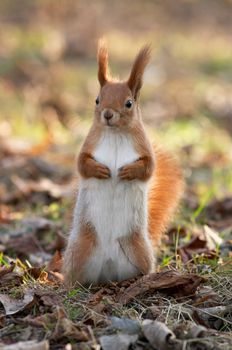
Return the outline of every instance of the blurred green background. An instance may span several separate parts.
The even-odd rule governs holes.
[[[109,47],[111,69],[113,73],[123,79],[127,78],[134,57],[141,46],[147,42],[152,44],[152,60],[146,72],[141,97],[142,112],[150,137],[176,153],[182,162],[188,186],[186,193],[189,205],[197,206],[196,202],[206,201],[210,198],[227,196],[232,193],[232,145],[231,141],[232,129],[232,0],[181,0],[177,1],[169,0],[158,1],[144,0],[125,1],[53,0],[1,0],[0,7],[0,156],[6,159],[9,153],[29,153],[42,158],[50,164],[62,166],[75,174],[75,157],[90,125],[96,97],[98,93],[96,54],[97,40],[104,35]],[[6,188],[1,184],[0,193],[6,193]]]

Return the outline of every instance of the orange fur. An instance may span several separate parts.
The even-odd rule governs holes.
[[[79,157],[78,160],[78,167],[79,171],[83,178],[87,178],[94,177],[100,179],[106,179],[110,177],[110,171],[106,166],[95,161],[91,154],[82,152]]]
[[[85,223],[81,222],[80,234],[78,238],[75,242],[71,242],[71,244],[67,247],[64,258],[64,262],[62,270],[63,270],[64,278],[65,283],[70,286],[70,287],[74,285],[77,280],[81,284],[86,283],[85,279],[84,270],[85,264],[88,260],[97,244],[96,232],[93,226],[89,223]]]
[[[142,86],[142,80],[144,71],[150,59],[151,51],[150,46],[144,46],[139,52],[136,58],[132,67],[131,73],[127,83],[129,87],[133,93],[135,100],[136,100],[138,96],[138,92],[139,92]]]
[[[132,265],[136,266],[140,273],[142,274],[146,274],[152,271],[153,267],[153,255],[151,251],[149,249],[141,233],[137,232],[134,232],[129,235],[120,239],[119,242],[121,247],[128,259],[132,264]]]
[[[147,180],[150,178],[151,169],[153,168],[152,159],[151,157],[140,157],[138,160],[128,165],[126,165],[122,168],[120,169],[119,174],[118,176],[123,180],[131,180],[138,179],[142,181]]]
[[[175,158],[165,151],[157,147],[154,148],[155,156],[155,168],[149,193],[149,203],[148,201],[149,209],[149,234],[154,246],[158,244],[162,234],[165,230],[170,220],[176,209],[183,191],[183,179],[181,170]]]
[[[98,74],[98,79],[101,86],[105,85],[108,79],[108,73],[109,75],[108,68],[108,51],[105,42],[101,40],[100,42],[99,40],[98,51],[98,67],[99,65]]]
[[[134,62],[128,82],[120,82],[112,80],[109,76],[108,67],[108,52],[106,46],[101,43],[98,50],[98,78],[101,86],[95,110],[93,124],[79,154],[78,161],[78,170],[81,177],[86,178],[94,177],[104,181],[110,177],[110,172],[108,168],[94,159],[94,151],[105,128],[112,128],[122,134],[130,136],[135,150],[139,156],[137,160],[118,169],[117,176],[123,181],[138,179],[142,181],[150,181],[148,197],[148,223],[149,237],[156,248],[162,235],[178,204],[183,188],[182,176],[181,171],[175,159],[166,152],[157,147],[153,148],[146,135],[141,117],[138,100],[143,74],[150,57],[150,47],[146,46],[140,50]],[[63,269],[67,283],[72,284],[76,281],[85,283],[84,269],[87,262],[97,245],[97,237],[93,224],[81,222],[76,241],[71,240],[66,250]],[[138,271],[142,273],[148,273],[152,270],[153,258],[150,245],[145,237],[143,232],[132,228],[118,241],[131,264],[137,267]],[[106,124],[104,113],[109,111],[113,114],[110,124]],[[126,103],[129,99],[132,103],[131,108],[127,108]]]

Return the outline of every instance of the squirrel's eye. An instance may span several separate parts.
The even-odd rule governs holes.
[[[99,97],[97,97],[95,101],[96,105],[100,104],[99,103]]]
[[[125,107],[129,109],[130,108],[132,107],[133,103],[131,99],[130,99],[126,101],[125,106]]]

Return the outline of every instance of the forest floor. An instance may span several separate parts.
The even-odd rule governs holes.
[[[127,281],[89,288],[78,286],[68,292],[63,285],[60,270],[63,250],[71,218],[71,199],[72,186],[67,169],[47,162],[41,154],[35,156],[32,148],[13,152],[10,148],[2,145],[1,151],[5,153],[1,163],[4,193],[1,197],[0,274],[0,332],[2,344],[24,342],[29,349],[37,349],[37,341],[41,342],[39,349],[46,349],[49,341],[51,349],[69,349],[66,344],[72,344],[72,349],[97,349],[99,344],[105,349],[128,349],[132,343],[134,349],[228,349],[232,347],[231,330],[232,273],[231,238],[232,223],[231,219],[232,197],[197,202],[198,197],[193,193],[187,195],[184,199],[178,215],[163,239],[158,255],[158,268],[157,273]],[[6,345],[2,345],[2,349],[9,349]]]

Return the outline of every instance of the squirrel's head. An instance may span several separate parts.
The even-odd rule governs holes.
[[[134,61],[128,80],[124,82],[118,81],[111,78],[108,69],[108,51],[106,45],[100,41],[98,51],[98,78],[100,85],[100,91],[96,100],[95,117],[98,123],[100,123],[105,126],[112,127],[127,127],[137,118],[139,118],[138,107],[138,103],[139,95],[143,80],[143,74],[147,64],[148,64],[150,57],[150,46],[144,46],[139,52]]]

